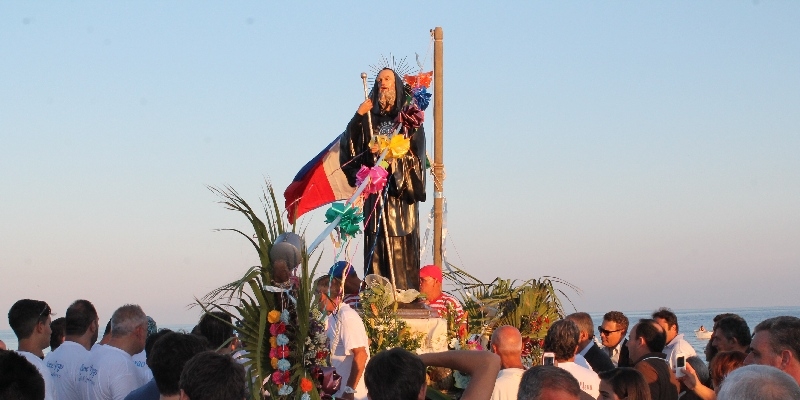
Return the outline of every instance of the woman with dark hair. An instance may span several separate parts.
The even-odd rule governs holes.
[[[714,390],[718,392],[724,378],[732,371],[742,366],[747,355],[745,353],[738,351],[724,351],[718,353],[711,361],[710,366],[711,378]]]
[[[599,373],[601,380],[599,391],[601,396],[597,399],[619,400],[623,399],[632,400],[651,400],[649,387],[643,375],[634,368],[622,367]]]

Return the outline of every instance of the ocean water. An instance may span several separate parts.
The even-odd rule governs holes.
[[[751,330],[760,322],[768,318],[786,315],[800,318],[800,306],[795,307],[777,307],[730,309],[706,309],[674,310],[678,318],[679,330],[684,336],[685,340],[692,345],[699,356],[704,359],[702,355],[707,342],[696,338],[694,331],[703,325],[709,330],[713,327],[713,318],[717,315],[723,313],[736,313],[746,320]],[[16,349],[18,343],[16,337],[11,330],[0,330],[0,340],[4,341],[8,349]],[[642,318],[649,318],[654,309],[647,311],[623,311],[630,321],[631,326]],[[159,325],[159,328],[167,328],[177,331],[182,330],[188,332],[194,327],[190,324]],[[595,326],[599,326],[602,322],[603,313],[590,313]],[[49,350],[49,348],[45,350],[45,355]]]

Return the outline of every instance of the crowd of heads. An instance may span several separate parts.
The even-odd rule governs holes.
[[[157,330],[154,320],[147,316],[140,306],[131,304],[123,305],[114,311],[107,325],[102,341],[98,343],[100,327],[97,310],[89,300],[77,300],[70,305],[56,328],[52,328],[51,316],[54,312],[45,301],[23,299],[15,303],[8,312],[9,323],[19,342],[19,350],[0,348],[0,399],[43,399],[53,388],[47,388],[49,378],[24,354],[31,353],[41,360],[45,348],[51,347],[49,355],[54,355],[65,342],[73,342],[82,346],[90,355],[94,347],[103,344],[117,348],[133,356],[143,351],[146,356],[146,365],[161,396],[179,396],[183,400],[240,400],[246,397],[245,368],[231,354],[227,346],[236,342],[230,315],[222,312],[205,313],[192,333],[174,332],[168,329]],[[78,394],[81,399],[87,396]]]
[[[489,348],[498,356],[502,369],[520,369],[517,400],[528,400],[552,398],[575,399],[587,398],[585,384],[570,370],[558,367],[559,363],[571,363],[581,357],[581,351],[595,345],[610,356],[614,348],[628,351],[613,363],[616,367],[596,372],[599,379],[599,399],[656,399],[654,384],[637,365],[644,360],[658,354],[669,364],[668,353],[680,339],[678,317],[670,309],[660,308],[649,318],[637,320],[633,325],[623,313],[616,311],[606,312],[600,325],[595,327],[588,313],[574,313],[552,323],[543,340],[542,351],[554,354],[556,365],[539,365],[525,369],[522,362],[523,342],[521,333],[513,326],[500,326],[493,331]],[[143,351],[159,393],[164,396],[178,396],[182,399],[241,399],[247,396],[245,370],[232,354],[238,346],[231,315],[223,312],[206,312],[191,333],[176,332],[166,329],[157,331],[153,322],[138,305],[128,304],[116,309],[107,324],[102,340],[109,346],[117,347],[132,355]],[[745,320],[734,314],[724,314],[715,319],[711,338],[705,353],[708,363],[693,355],[687,357],[683,373],[690,377],[678,378],[688,399],[703,398],[698,390],[705,388],[715,392],[718,399],[769,399],[800,398],[800,318],[784,316],[762,320],[751,332]],[[52,353],[66,341],[78,343],[89,349],[100,337],[100,319],[94,306],[88,300],[77,300],[67,308],[65,317],[52,321],[53,311],[45,301],[25,299],[15,303],[8,311],[9,323],[20,344],[20,350],[40,355],[49,345]],[[402,349],[391,349],[372,355],[363,375],[371,400],[424,399],[426,395],[426,366],[419,356]],[[45,396],[45,380],[35,366],[19,353],[0,349],[0,399],[39,399]],[[340,297],[343,287],[340,279],[327,275],[315,281],[315,289],[321,300]],[[678,372],[674,365],[671,373]]]

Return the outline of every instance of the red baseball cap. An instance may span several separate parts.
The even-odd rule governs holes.
[[[439,266],[433,265],[427,265],[420,269],[419,274],[420,278],[429,277],[433,278],[441,283],[442,279],[442,272]]]

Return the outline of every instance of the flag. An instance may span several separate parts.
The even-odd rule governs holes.
[[[345,175],[340,166],[339,158],[340,148],[338,137],[327,146],[301,169],[284,192],[285,204],[289,222],[293,223],[303,214],[324,205],[339,200],[348,199],[355,193],[355,188],[350,186]]]

